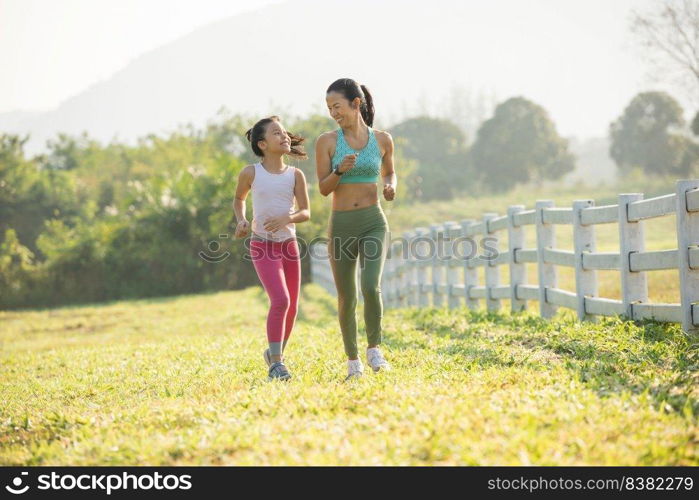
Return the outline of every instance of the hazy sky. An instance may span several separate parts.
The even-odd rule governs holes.
[[[444,52],[426,55],[431,58],[444,58],[444,74],[424,74],[424,80],[411,82],[417,90],[434,89],[445,94],[450,86],[466,85],[473,90],[496,95],[500,100],[515,95],[522,95],[544,105],[550,113],[562,134],[583,137],[606,135],[609,124],[637,92],[652,89],[672,90],[671,86],[654,81],[629,29],[631,9],[647,9],[655,0],[525,0],[490,2],[486,0],[455,0],[454,11],[464,12],[463,28],[475,42],[466,47],[445,47]],[[0,113],[21,110],[48,110],[100,80],[107,79],[141,54],[180,37],[211,22],[282,0],[0,0]],[[325,20],[321,8],[308,12],[309,25],[331,22],[344,30],[356,16],[349,8],[347,20]],[[382,74],[363,75],[360,68],[354,68],[352,76],[374,82],[373,86],[386,95],[391,89],[381,89]],[[427,18],[423,30],[415,37],[441,37]],[[384,22],[400,22],[400,1],[396,1],[395,17]],[[391,41],[380,40],[381,29],[376,29],[377,46],[382,43],[390,47]],[[386,114],[399,114],[400,110],[394,102]],[[458,71],[453,70],[453,64],[463,65]],[[388,54],[387,71],[392,71]],[[293,35],[293,26],[286,35]]]
[[[0,0],[0,112],[23,110],[45,110],[57,107],[65,99],[80,92],[97,81],[108,78],[141,54],[180,37],[208,23],[263,6],[280,2],[282,0]]]

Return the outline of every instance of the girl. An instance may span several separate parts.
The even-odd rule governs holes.
[[[394,200],[397,180],[393,164],[393,141],[388,133],[372,129],[374,114],[373,99],[368,89],[348,77],[333,82],[326,91],[326,101],[330,115],[339,125],[339,129],[321,134],[316,144],[316,162],[320,191],[325,197],[333,192],[332,211],[329,223],[329,254],[338,296],[339,319],[346,354],[348,358],[348,379],[363,375],[363,365],[358,356],[356,314],[357,297],[356,268],[358,258],[361,266],[361,288],[364,300],[364,313],[368,343],[367,362],[375,372],[390,368],[380,351],[382,308],[380,283],[385,257],[386,237],[389,227],[378,198],[377,183],[380,175],[383,182],[383,196],[388,201]]]
[[[277,115],[259,121],[245,133],[254,153],[262,160],[254,165],[247,165],[239,175],[234,204],[234,212],[238,222],[235,233],[238,238],[245,238],[252,228],[250,250],[254,267],[269,297],[270,307],[267,318],[267,335],[269,347],[264,353],[264,358],[269,368],[269,379],[288,380],[291,376],[283,361],[283,353],[293,328],[296,317],[300,287],[300,262],[298,244],[296,239],[295,224],[310,220],[310,210],[305,177],[301,170],[283,163],[285,154],[305,160],[306,155],[301,145],[304,139],[285,130]],[[253,213],[252,226],[246,219],[245,199],[251,189],[253,198]],[[294,212],[294,198],[299,209]]]

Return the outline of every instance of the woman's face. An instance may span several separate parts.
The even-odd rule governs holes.
[[[264,140],[259,143],[259,147],[264,153],[281,154],[288,154],[291,150],[291,141],[288,134],[281,123],[277,121],[273,121],[267,126],[264,137]]]
[[[326,101],[330,116],[341,126],[346,123],[351,123],[359,112],[359,105],[360,99],[356,97],[354,105],[341,93],[332,91],[326,95]]]

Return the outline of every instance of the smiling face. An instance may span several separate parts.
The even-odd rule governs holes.
[[[359,114],[361,99],[356,97],[352,103],[340,92],[330,91],[326,96],[326,101],[330,116],[341,126],[346,123],[350,123],[356,120]]]
[[[289,154],[291,151],[291,140],[287,132],[279,121],[273,121],[267,125],[265,132],[264,139],[258,142],[258,145],[264,154],[270,153],[273,154]]]

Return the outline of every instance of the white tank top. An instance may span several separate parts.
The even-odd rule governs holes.
[[[284,172],[277,174],[270,173],[259,163],[255,163],[255,176],[251,186],[253,210],[252,230],[254,234],[264,239],[276,241],[283,241],[296,236],[295,223],[289,223],[274,233],[265,230],[264,223],[268,218],[286,214],[294,213],[295,168],[288,165]]]

